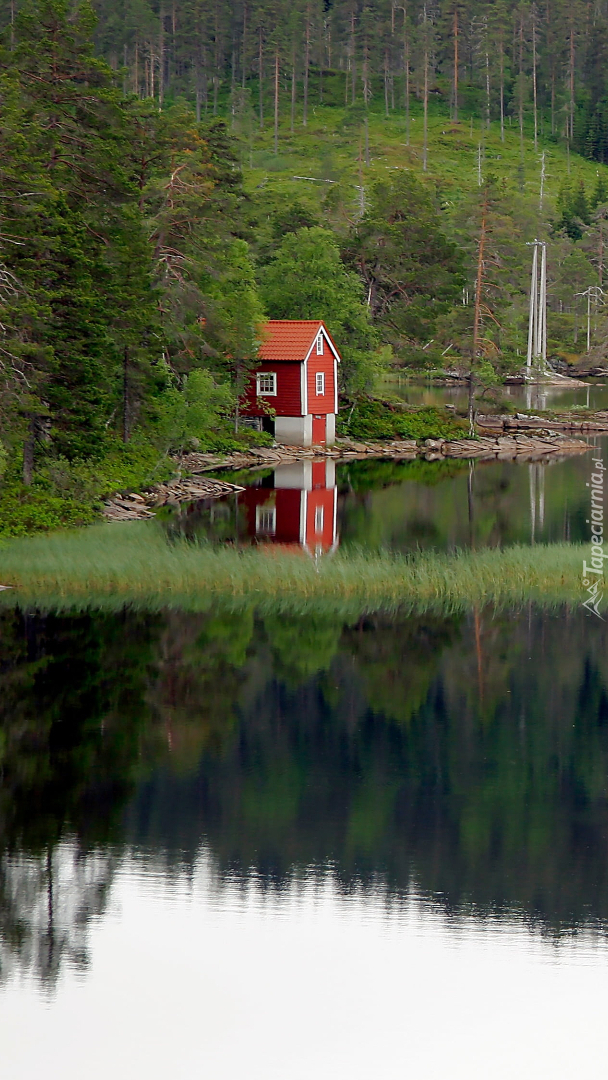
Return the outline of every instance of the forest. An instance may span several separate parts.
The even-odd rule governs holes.
[[[536,236],[549,241],[549,349],[552,360],[566,365],[585,351],[586,288],[604,283],[608,177],[604,164],[608,151],[608,3],[490,3],[280,2],[69,3],[63,0],[0,3],[1,194],[0,207],[0,530],[16,533],[94,520],[104,494],[165,477],[172,455],[193,446],[223,451],[269,437],[239,428],[237,401],[256,353],[264,318],[324,318],[343,353],[341,391],[348,401],[371,392],[388,369],[472,369],[489,383],[520,367],[525,349],[530,243]],[[593,312],[593,344],[602,343],[604,322],[599,301]]]

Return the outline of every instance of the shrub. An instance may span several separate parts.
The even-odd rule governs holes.
[[[407,410],[402,406],[362,396],[350,402],[343,402],[342,410],[337,419],[337,434],[363,440],[411,439],[422,440],[428,438],[461,438],[469,428],[461,418],[446,415],[441,410],[431,407]]]
[[[12,483],[3,486],[0,490],[0,537],[23,536],[29,533],[91,524],[99,518],[99,510],[93,505],[83,503],[69,497],[65,497],[45,491],[36,486],[25,488],[20,483]]]

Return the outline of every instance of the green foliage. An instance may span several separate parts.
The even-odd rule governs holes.
[[[5,480],[0,486],[0,535],[11,536],[89,524],[100,518],[102,500],[117,491],[139,489],[172,476],[173,468],[165,462],[159,462],[158,448],[148,439],[137,436],[126,445],[116,439],[106,438],[102,454],[94,460],[69,459],[52,455],[41,459],[32,486],[24,487],[19,474],[19,460],[14,461]]]
[[[561,185],[557,202],[557,208],[560,214],[559,227],[563,229],[572,240],[580,240],[583,235],[585,226],[590,224],[591,207],[587,195],[584,180],[580,179],[577,184],[568,179]]]
[[[0,537],[21,536],[34,532],[54,530],[69,527],[88,525],[98,519],[99,514],[90,502],[81,502],[71,497],[66,497],[52,493],[39,486],[25,488],[18,482],[6,483],[0,487]]]
[[[346,402],[337,420],[337,434],[363,440],[413,439],[420,440],[427,438],[458,438],[463,436],[466,426],[463,421],[455,417],[446,417],[445,412],[431,407],[422,409],[410,410],[372,398],[358,397],[350,405]]]
[[[462,257],[453,241],[448,240],[440,225],[438,209],[426,187],[410,172],[400,172],[389,179],[378,180],[372,185],[365,214],[352,230],[345,249],[348,264],[356,267],[365,284],[371,313],[395,348],[405,341],[424,342],[433,337],[437,316],[446,311],[458,296],[464,283]]]
[[[213,311],[213,318],[217,325],[223,353],[231,362],[237,361],[241,363],[255,360],[261,337],[261,331],[264,318],[264,311],[257,291],[254,267],[247,244],[243,240],[235,239],[228,245],[219,269],[217,280],[209,289],[210,301]]]
[[[171,386],[165,390],[157,402],[157,429],[159,442],[166,451],[176,451],[181,454],[187,449],[200,444],[206,446],[205,440],[210,432],[222,425],[222,420],[232,405],[233,398],[227,386],[217,384],[208,372],[201,370],[193,370],[190,375],[184,377],[182,389]]]
[[[328,327],[342,357],[340,376],[344,387],[349,390],[370,389],[379,370],[379,365],[374,353],[378,341],[364,301],[362,286],[358,276],[343,266],[336,238],[329,231],[320,227],[299,229],[286,235],[271,260],[260,272],[261,293],[270,317],[280,319],[322,319]]]
[[[123,97],[114,71],[94,56],[90,37],[95,18],[86,3],[74,11],[65,0],[40,0],[20,12],[11,31],[11,46],[3,54],[1,135],[3,142],[3,235],[0,289],[8,390],[0,401],[0,424],[16,454],[24,438],[44,434],[36,449],[36,469],[44,469],[54,455],[56,472],[66,472],[62,458],[76,463],[105,456],[109,432],[119,432],[125,441],[143,430],[162,435],[166,445],[215,428],[216,407],[204,412],[200,392],[196,405],[191,394],[198,380],[211,387],[210,368],[220,372],[238,360],[244,368],[255,356],[263,312],[257,296],[254,271],[245,240],[235,234],[240,228],[240,177],[229,137],[220,121],[200,126],[187,106],[176,105],[161,113],[149,103]],[[227,388],[220,393],[225,412],[234,401]],[[184,378],[185,399],[180,404],[181,378],[193,371],[195,379]]]

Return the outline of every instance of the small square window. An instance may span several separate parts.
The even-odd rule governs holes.
[[[322,372],[318,372],[316,375],[316,395],[324,395],[325,391],[325,374]]]
[[[316,343],[316,349],[317,355],[323,355],[324,351],[324,337],[321,331],[318,335]]]
[[[323,532],[324,518],[324,509],[321,505],[315,509],[315,531],[317,534]]]
[[[257,377],[257,395],[277,395],[277,380],[276,373],[259,373]]]
[[[267,536],[272,536],[276,534],[276,507],[258,506],[256,509],[256,535]]]

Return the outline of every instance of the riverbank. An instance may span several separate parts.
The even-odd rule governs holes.
[[[316,560],[305,554],[288,553],[269,545],[244,550],[178,541],[169,542],[163,529],[154,521],[95,526],[86,530],[18,539],[0,547],[0,582],[11,589],[0,592],[0,604],[42,610],[91,607],[116,610],[127,605],[144,609],[175,608],[200,611],[221,603],[235,606],[267,606],[286,611],[299,611],[318,604],[357,613],[400,608],[423,610],[467,610],[477,605],[516,606],[531,602],[547,606],[580,602],[582,547],[568,544],[522,546],[447,554],[427,553],[414,556],[368,555],[361,553],[340,553]]]
[[[332,459],[343,462],[372,459],[382,459],[403,462],[421,459],[430,462],[452,459],[468,460],[534,462],[550,457],[554,460],[589,451],[588,443],[559,433],[539,435],[522,435],[453,440],[427,439],[420,444],[413,440],[394,440],[389,443],[363,443],[341,440],[333,447],[300,448],[284,446],[223,456],[191,452],[176,463],[176,469],[192,474],[192,479],[180,479],[154,487],[143,494],[123,494],[112,497],[104,505],[104,517],[109,521],[141,520],[153,516],[156,509],[164,506],[223,497],[244,489],[225,480],[211,479],[202,474],[228,469],[241,473],[248,470],[277,468],[303,461]]]
[[[403,460],[470,457],[489,456],[507,460],[585,452],[589,445],[583,440],[573,438],[562,432],[547,431],[545,427],[536,428],[533,436],[525,433],[513,434],[518,427],[508,429],[512,432],[507,437],[479,435],[474,438],[449,439],[429,438],[422,440],[363,441],[339,439],[333,447],[310,447],[276,446],[271,449],[258,450],[223,456],[193,453],[185,456],[180,463],[182,468],[194,474],[209,472],[223,468],[239,470],[262,465],[266,467],[315,458],[332,458],[338,460],[354,460],[372,457]],[[479,431],[486,430],[479,425]]]
[[[28,489],[9,476],[0,489],[0,536],[22,535],[91,524],[103,517],[115,521],[151,517],[159,506],[219,497],[241,489],[226,478],[205,476],[227,470],[239,473],[251,469],[268,469],[311,458],[331,458],[343,462],[375,458],[398,461],[459,459],[463,460],[540,461],[584,453],[589,449],[586,441],[576,436],[608,433],[608,412],[477,415],[476,438],[468,439],[466,422],[446,409],[406,409],[365,402],[366,415],[360,418],[360,429],[381,434],[363,437],[341,435],[333,447],[300,447],[247,445],[224,452],[193,452],[174,459],[159,456],[150,445],[121,447],[115,461],[106,461],[100,475],[96,463],[48,463]],[[413,431],[417,435],[396,437],[390,427]]]

